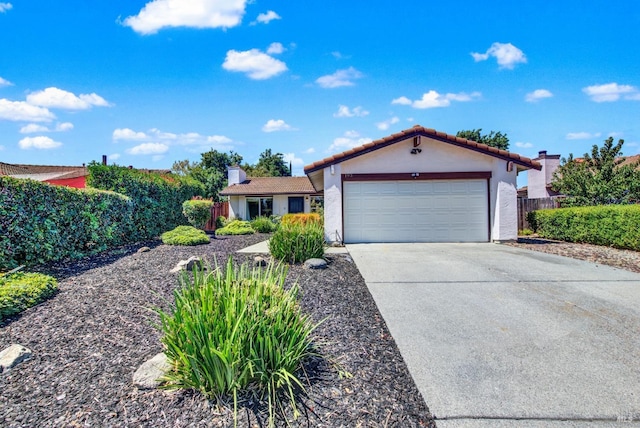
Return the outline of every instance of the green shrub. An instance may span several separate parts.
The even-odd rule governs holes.
[[[529,236],[533,234],[534,232],[530,229],[526,228],[519,231],[518,235],[523,236]]]
[[[276,230],[277,226],[274,222],[273,223],[269,217],[260,216],[262,217],[258,217],[251,221],[251,226],[256,232],[263,233],[270,233]]]
[[[218,216],[216,219],[216,229],[223,228],[225,225],[227,219],[223,216]]]
[[[317,213],[300,213],[296,214],[287,214],[282,217],[281,222],[282,225],[298,224],[305,225],[313,223],[314,224],[322,224],[322,217]]]
[[[269,241],[269,251],[275,258],[285,262],[294,264],[303,262],[308,259],[313,258],[319,258],[323,257],[325,244],[324,235],[324,229],[320,224],[314,223],[310,223],[306,225],[298,224],[290,224],[286,225],[283,223],[278,230],[274,233]]]
[[[215,231],[216,235],[241,235],[252,234],[256,232],[251,226],[251,224],[247,221],[237,220],[233,220],[224,227]]]
[[[90,174],[87,180],[87,184],[98,189],[114,191],[127,196],[131,198],[134,207],[133,214],[134,229],[129,241],[138,241],[159,236],[163,231],[170,230],[179,225],[186,225],[187,221],[182,213],[182,204],[193,197],[204,193],[203,185],[188,177],[184,177],[172,174],[164,174],[142,171],[119,166],[106,166],[93,162],[88,167]]]
[[[166,232],[161,235],[162,243],[169,245],[178,245],[189,246],[209,243],[210,241],[209,236],[203,231],[190,226],[179,226],[174,229]]]
[[[606,205],[602,206],[580,207],[540,210],[529,213],[528,220],[530,224],[541,237],[571,242],[588,243],[625,249],[640,250],[640,205]]]
[[[169,313],[157,309],[161,322],[162,342],[166,348],[165,352],[173,368],[165,377],[165,388],[187,388],[199,391],[208,397],[223,401],[232,396],[237,411],[237,396],[244,391],[258,394],[259,399],[267,399],[270,413],[269,422],[273,424],[274,409],[283,407],[279,397],[284,393],[291,401],[293,411],[297,414],[294,389],[302,386],[297,374],[306,358],[311,355],[312,333],[315,327],[308,316],[301,313],[297,301],[297,285],[285,291],[283,287],[287,272],[285,268],[271,265],[265,269],[250,268],[245,263],[235,270],[230,257],[224,271],[218,267],[209,273],[197,270],[181,277],[181,287],[174,292],[175,308]]]
[[[50,276],[36,273],[17,273],[6,276],[0,277],[0,323],[9,316],[14,315],[45,300],[54,294],[58,287],[56,279]]]
[[[184,202],[182,206],[182,212],[192,226],[199,229],[204,229],[204,228],[211,216],[211,208],[213,205],[213,201],[204,199],[193,199]]]
[[[75,258],[100,251],[129,242],[136,236],[136,227],[134,221],[134,202],[128,197],[117,193],[92,189],[76,189],[51,185],[35,181],[0,176],[0,270],[8,270],[21,265],[33,266],[67,258]]]

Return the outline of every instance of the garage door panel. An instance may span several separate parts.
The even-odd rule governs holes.
[[[475,180],[394,181],[344,182],[344,223],[345,242],[486,242],[488,238],[488,201],[486,180]]]

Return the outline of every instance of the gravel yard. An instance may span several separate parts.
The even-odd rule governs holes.
[[[634,272],[640,273],[640,252],[628,250],[623,250],[610,247],[600,246],[589,244],[572,243],[532,237],[520,237],[517,242],[506,244],[509,245],[536,251],[564,256],[610,266]]]
[[[0,328],[0,350],[17,342],[31,349],[34,357],[0,376],[0,427],[123,427],[192,427],[229,426],[233,424],[232,412],[216,406],[197,393],[188,391],[138,390],[132,383],[132,375],[143,362],[162,350],[158,331],[152,325],[157,319],[150,307],[170,307],[178,277],[168,272],[180,261],[194,255],[224,262],[230,254],[239,262],[251,258],[234,252],[267,237],[259,235],[212,239],[211,244],[194,247],[170,247],[155,241],[127,247],[75,261],[51,265],[40,270],[58,278],[60,290],[53,298],[13,319]],[[301,291],[301,306],[317,321],[327,318],[316,331],[318,349],[332,360],[314,360],[306,367],[307,389],[302,416],[292,426],[334,427],[435,426],[425,402],[417,390],[360,274],[347,255],[332,255],[327,270],[309,270],[299,266],[291,266],[287,282],[298,281]],[[264,426],[264,409],[246,403],[240,414],[239,426]],[[335,362],[341,369],[352,374],[350,378],[340,377]],[[150,252],[136,253],[144,245],[151,247]],[[282,418],[277,425],[287,425]]]

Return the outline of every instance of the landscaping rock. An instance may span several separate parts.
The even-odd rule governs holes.
[[[267,260],[264,258],[260,256],[255,256],[253,260],[254,260],[254,266],[259,267],[263,267],[267,265]]]
[[[29,349],[21,345],[17,344],[12,344],[7,348],[1,351],[0,352],[0,373],[1,373],[12,368],[31,357],[32,353]]]
[[[311,258],[313,259],[309,259],[304,262],[304,266],[310,269],[324,269],[328,266],[326,260],[317,258]]]
[[[183,260],[179,261],[175,267],[169,272],[176,273],[182,270],[192,271],[196,263],[203,267],[203,258],[193,256],[187,260]]]
[[[137,250],[137,253],[141,253],[150,251],[150,247],[144,246]]]
[[[166,373],[171,367],[165,354],[163,353],[159,353],[152,358],[141,365],[136,371],[133,376],[133,384],[137,387],[143,389],[156,389],[161,383],[158,379]]]

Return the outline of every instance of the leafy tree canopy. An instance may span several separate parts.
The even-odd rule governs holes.
[[[498,148],[504,150],[508,150],[509,146],[509,140],[506,134],[499,132],[491,131],[489,134],[481,135],[482,129],[475,129],[471,130],[462,130],[457,132],[456,136],[459,137],[478,142],[479,143]]]
[[[219,192],[228,185],[228,166],[241,165],[243,159],[241,155],[232,151],[225,153],[213,149],[207,152],[202,153],[200,162],[191,162],[188,160],[175,161],[171,169],[177,174],[191,177],[203,184],[206,187],[205,196],[216,201],[220,200]],[[284,155],[280,153],[273,153],[271,149],[267,149],[261,155],[256,165],[243,164],[242,167],[248,175],[253,177],[286,176],[290,176],[290,170],[284,160]]]
[[[562,158],[560,167],[556,170],[552,184],[554,190],[567,195],[567,199],[563,202],[563,206],[580,206],[636,203],[640,201],[640,179],[639,162],[624,164],[625,159],[622,155],[622,147],[625,141],[621,139],[614,145],[614,137],[609,137],[601,148],[594,144],[591,154],[585,153],[583,159],[575,159],[571,153],[567,159]]]

